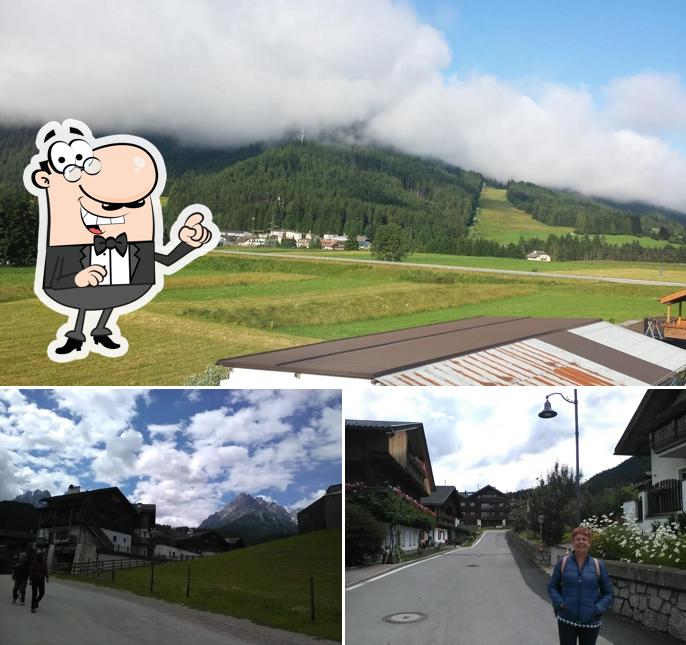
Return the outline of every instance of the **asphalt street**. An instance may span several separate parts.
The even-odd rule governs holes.
[[[30,587],[28,588],[26,605],[12,604],[11,595],[13,583],[9,575],[0,576],[0,644],[5,645],[150,645],[177,643],[200,645],[293,645],[331,643],[303,635],[257,625],[249,621],[192,609],[115,590],[100,588],[89,584],[51,580],[46,586],[46,594],[36,614],[30,613]]]
[[[292,259],[321,260],[337,262],[348,262],[362,264],[384,264],[388,265],[429,269],[440,269],[464,272],[489,273],[513,275],[538,278],[543,277],[561,279],[628,284],[651,286],[658,286],[683,287],[685,283],[679,282],[597,276],[538,271],[509,270],[505,269],[472,267],[422,263],[417,263],[405,261],[401,263],[387,261],[350,258],[317,256],[291,253],[254,253],[223,249],[219,249],[222,253],[254,256],[261,257],[273,257],[283,259]]]
[[[455,550],[349,587],[346,592],[346,645],[415,645],[420,642],[456,645],[553,645],[558,644],[557,625],[546,591],[547,575],[515,551],[511,552],[503,531],[489,531],[471,548]],[[601,629],[598,645],[634,643],[644,645],[675,645],[681,641],[657,634],[619,617],[606,616]]]

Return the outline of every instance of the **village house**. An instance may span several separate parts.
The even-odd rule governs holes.
[[[465,524],[483,527],[505,527],[509,518],[510,508],[510,500],[509,496],[490,485],[486,485],[474,493],[465,492],[461,494],[462,502],[462,512]]]
[[[346,485],[361,487],[378,495],[396,495],[404,498],[421,510],[431,511],[421,504],[420,500],[431,495],[436,490],[423,424],[415,422],[404,422],[361,420],[345,420],[346,461]],[[397,546],[404,551],[415,551],[430,535],[418,526],[398,525],[394,535],[388,522],[381,522],[388,528],[383,547],[391,550]]]
[[[434,491],[429,496],[423,497],[420,500],[422,504],[436,513],[436,528],[430,532],[430,537],[434,543],[439,545],[447,542],[451,543],[455,541],[455,528],[459,523],[463,515],[460,502],[460,496],[456,488],[453,486],[442,485],[444,486],[436,486]]]
[[[685,512],[686,488],[686,391],[682,389],[655,389],[647,391],[615,448],[615,455],[651,456],[651,469],[644,484],[639,486],[638,500],[627,500],[623,505],[624,514],[638,522],[645,531],[649,531],[654,522],[665,522],[671,514]]]
[[[180,537],[172,537],[156,534],[154,539],[155,545],[155,557],[169,559],[189,558],[213,555],[241,548],[246,548],[242,538],[225,538],[218,532],[214,530],[202,530],[190,529],[187,535]]]
[[[151,532],[155,526],[156,508],[155,504],[131,504],[118,487],[113,487],[82,492],[78,486],[70,486],[66,494],[43,499],[45,506],[39,508],[39,526],[36,546],[48,548],[48,560],[51,566],[81,563],[100,559],[135,558],[149,559],[152,555],[153,547]]]
[[[535,250],[526,255],[526,259],[531,261],[546,262],[551,262],[551,257],[547,253],[540,251]]]
[[[342,488],[341,483],[327,487],[325,495],[297,513],[298,533],[305,533],[324,529],[341,528],[342,524]]]

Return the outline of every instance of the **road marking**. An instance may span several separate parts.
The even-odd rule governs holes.
[[[351,591],[370,583],[411,567],[415,566],[439,557],[450,555],[460,552],[463,550],[471,549],[477,546],[486,533],[485,531],[474,544],[468,547],[464,547],[460,549],[438,554],[428,557],[422,559],[394,569],[390,571],[383,573],[353,585],[346,587],[346,591]]]

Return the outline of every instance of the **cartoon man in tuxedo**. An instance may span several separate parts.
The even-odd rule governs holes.
[[[198,204],[185,208],[171,229],[170,242],[162,247],[162,215],[160,197],[167,177],[161,155],[149,142],[133,136],[119,135],[94,139],[86,124],[71,119],[61,122],[50,122],[40,129],[36,141],[39,152],[23,173],[26,189],[39,198],[39,246],[34,291],[45,305],[69,316],[69,322],[60,329],[57,339],[49,345],[48,354],[52,360],[66,361],[87,356],[89,349],[108,356],[121,356],[129,346],[116,327],[117,315],[135,310],[153,298],[162,288],[164,275],[174,272],[199,255],[215,247],[220,236],[208,209]],[[87,312],[97,312],[98,318],[88,340],[84,331]]]

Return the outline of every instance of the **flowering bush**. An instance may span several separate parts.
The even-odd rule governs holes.
[[[686,536],[679,532],[679,526],[674,522],[667,522],[658,527],[652,534],[644,535],[638,523],[624,520],[616,521],[603,514],[603,516],[589,518],[581,524],[591,530],[593,537],[591,553],[602,558],[682,568],[686,568]]]
[[[397,488],[390,487],[384,488],[377,488],[367,487],[363,482],[346,483],[346,494],[348,501],[359,505],[370,511],[378,519],[396,525],[402,525],[420,528],[428,530],[436,526],[436,514]]]

